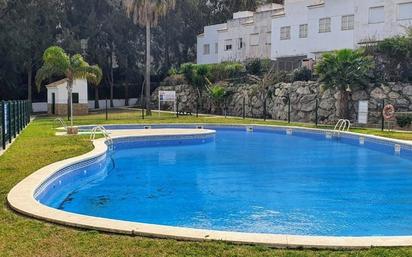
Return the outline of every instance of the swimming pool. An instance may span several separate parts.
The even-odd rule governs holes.
[[[337,138],[324,131],[262,127],[254,127],[253,132],[242,126],[217,126],[205,125],[205,127],[217,131],[214,137],[209,136],[115,139],[114,150],[75,165],[68,166],[56,173],[35,190],[35,197],[40,203],[59,210],[89,216],[151,224],[200,229],[257,233],[314,236],[402,236],[412,234],[412,152],[409,146],[346,133]],[[108,126],[108,129],[142,128],[137,126]]]

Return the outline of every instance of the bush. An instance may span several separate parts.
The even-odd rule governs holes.
[[[248,74],[255,75],[261,75],[265,72],[268,72],[271,68],[273,64],[273,61],[269,59],[263,59],[253,58],[255,59],[250,59],[246,61],[246,71]]]
[[[262,72],[262,64],[260,59],[250,59],[246,61],[246,70],[248,74],[255,75],[260,75]]]
[[[401,115],[396,117],[397,123],[400,126],[398,127],[404,128],[409,126],[410,124],[411,126],[412,120],[412,116],[408,115]]]
[[[245,68],[243,64],[239,63],[225,63],[225,68],[224,66],[225,73],[227,78],[236,78],[242,75],[242,74],[245,70]]]
[[[172,67],[173,68],[170,68],[167,74],[169,76],[173,76],[178,74],[178,72],[176,68]]]
[[[292,75],[293,75],[293,81],[308,81],[312,79],[312,71],[306,67],[300,67],[302,68],[295,69]]]
[[[177,75],[171,75],[167,77],[163,80],[162,84],[166,86],[173,86],[180,85],[188,83],[187,82],[184,76],[185,75],[179,74],[175,74]]]
[[[234,78],[241,76],[245,71],[245,67],[243,64],[235,62],[223,62],[225,63],[213,64],[204,64],[200,65],[191,63],[182,64],[180,68],[178,73],[184,75],[186,79],[190,82],[195,80],[195,77],[199,76],[203,77],[207,77],[212,83],[225,80],[227,79]]]

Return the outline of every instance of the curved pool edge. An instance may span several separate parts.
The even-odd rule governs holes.
[[[308,236],[286,235],[234,232],[186,228],[124,221],[77,214],[52,208],[42,204],[34,198],[35,192],[40,185],[56,172],[66,167],[77,163],[104,155],[108,149],[104,139],[93,140],[94,149],[86,154],[51,164],[35,172],[20,182],[9,192],[7,199],[9,206],[14,210],[25,215],[38,219],[62,225],[80,228],[97,230],[112,233],[160,238],[196,241],[222,241],[239,244],[256,244],[279,248],[303,248],[354,249],[376,247],[391,247],[412,246],[412,236],[352,237]],[[205,130],[191,130],[191,133],[177,133],[177,129],[163,129],[162,131],[148,130],[140,131],[139,135],[117,135],[113,138],[136,136],[148,137],[155,136],[167,136],[190,135],[212,132]],[[348,132],[348,134],[403,144],[412,145],[411,143],[406,141]],[[326,132],[327,130],[308,128],[281,126],[276,127],[319,131]],[[265,126],[263,125],[241,125],[237,124],[231,126]]]

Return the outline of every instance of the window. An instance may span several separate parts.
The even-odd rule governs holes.
[[[284,26],[286,27],[281,27],[280,32],[280,39],[283,40],[290,40],[291,38],[290,31],[291,33],[291,27],[289,26]]]
[[[378,6],[380,7],[371,7],[369,10],[369,22],[370,24],[377,23],[383,23],[384,21],[384,7],[382,6]]]
[[[307,38],[308,36],[308,24],[301,24],[299,27],[299,38]]]
[[[225,40],[225,49],[224,47],[225,51],[231,51],[232,49],[232,39],[227,39],[229,40]]]
[[[319,21],[319,33],[326,33],[331,32],[331,18],[327,17],[328,18],[321,18]]]
[[[238,49],[242,49],[244,45],[243,40],[243,38],[239,38],[238,41]]]
[[[72,93],[72,103],[74,104],[78,104],[79,102],[79,93]]]
[[[218,43],[215,43],[215,54],[218,54]]]
[[[204,44],[203,49],[203,54],[205,55],[209,55],[210,53],[210,44]]]
[[[347,16],[342,16],[341,26],[341,30],[353,30],[354,28],[354,15],[345,15]]]
[[[253,46],[258,46],[259,44],[259,34],[257,33],[253,34],[250,34],[250,45]]]
[[[412,2],[407,2],[409,3],[403,3],[398,5],[398,19],[402,20],[403,19],[412,19]]]

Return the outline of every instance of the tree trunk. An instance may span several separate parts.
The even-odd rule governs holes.
[[[67,82],[68,98],[68,109],[70,117],[70,127],[73,127],[73,108],[72,97],[73,81],[70,79],[69,78]]]
[[[32,68],[32,64],[31,59],[28,65],[28,72],[27,76],[28,80],[28,93],[27,97],[28,101],[32,102],[32,71],[33,73]]]
[[[99,93],[98,86],[95,86],[95,97],[94,101],[95,99],[95,105],[94,103],[95,109],[99,109]]]
[[[146,76],[145,99],[146,115],[149,116],[151,115],[150,102],[150,90],[151,82],[150,77],[151,55],[150,51],[151,45],[151,40],[150,36],[151,34],[150,21],[147,21],[146,24]]]
[[[339,117],[343,119],[349,119],[349,100],[350,92],[349,92],[345,90],[340,90],[340,94],[339,111]]]
[[[114,92],[114,78],[113,63],[113,59],[111,56],[111,61],[110,66],[111,64],[110,71],[110,107],[113,108],[114,106],[113,100]]]
[[[125,106],[129,106],[129,94],[128,90],[129,90],[128,82],[124,82],[125,92]]]

